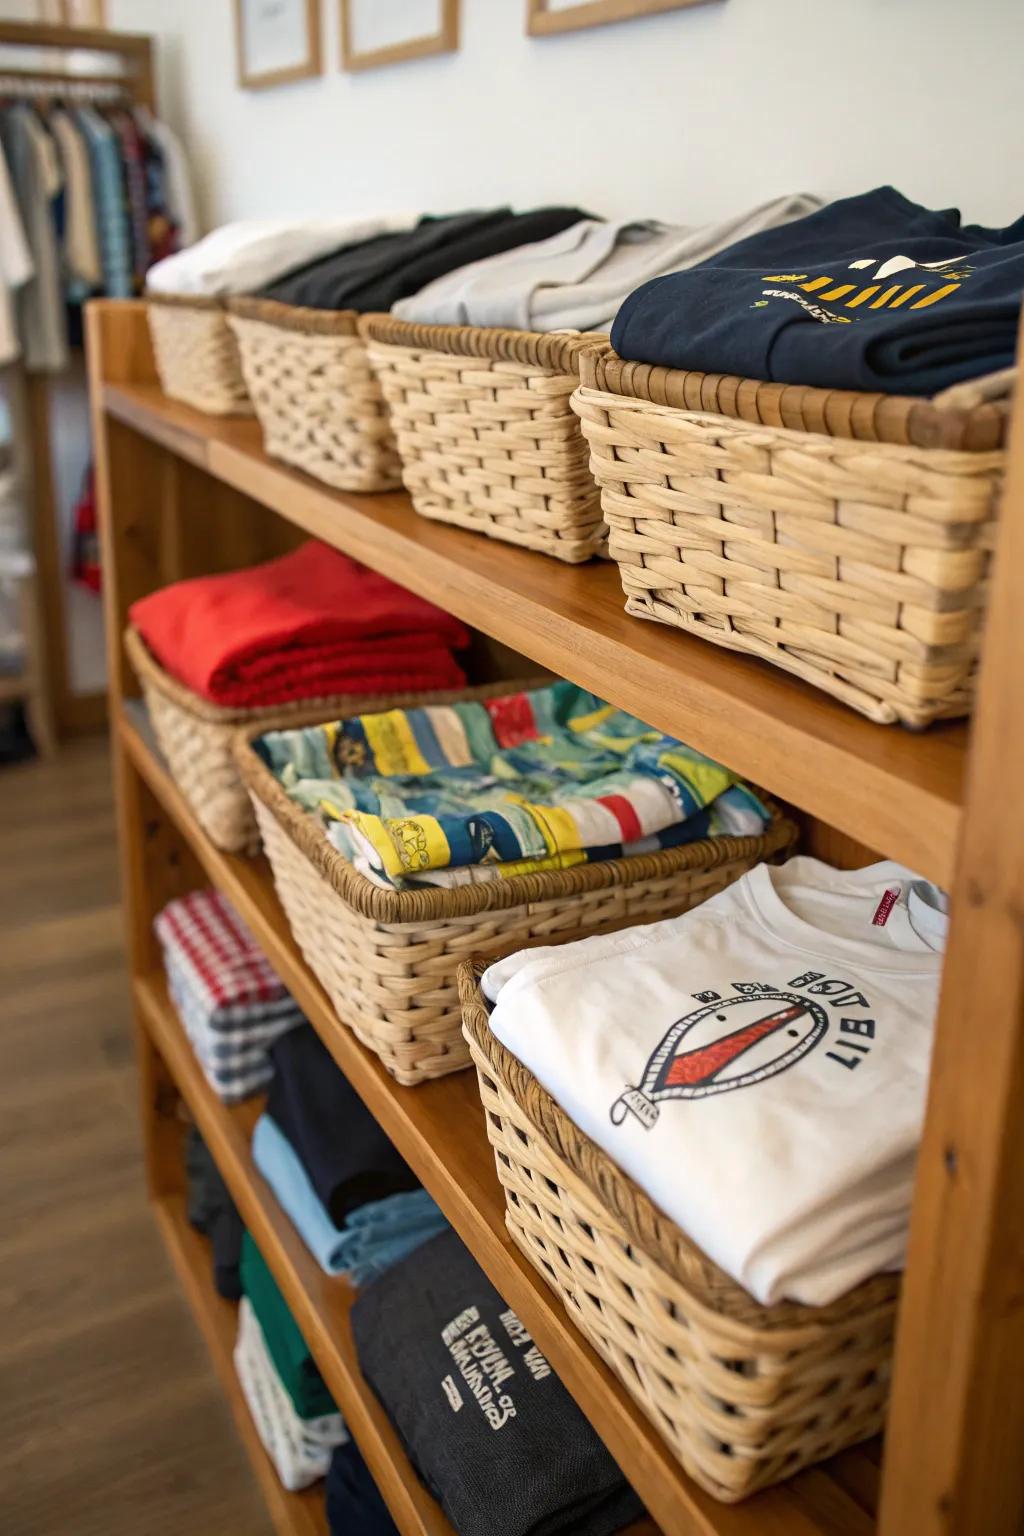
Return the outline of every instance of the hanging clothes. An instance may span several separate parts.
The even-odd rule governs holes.
[[[99,243],[94,212],[94,203],[88,146],[79,126],[69,111],[60,109],[51,114],[50,126],[62,160],[65,187],[64,212],[63,256],[70,297],[80,299],[100,288],[103,278]]]
[[[34,274],[18,291],[16,309],[26,367],[31,371],[56,372],[68,366],[68,345],[54,203],[64,184],[55,144],[35,112],[20,102],[7,108],[0,123],[0,137],[8,160],[22,223],[31,253]]]
[[[75,116],[88,142],[96,219],[101,257],[104,290],[108,297],[121,298],[133,297],[135,290],[133,273],[134,259],[130,224],[126,204],[119,139],[113,129],[92,107],[79,107]]]
[[[16,298],[21,288],[31,280],[35,270],[22,222],[20,210],[2,144],[0,139],[0,368],[18,359],[21,349],[16,319]]]
[[[146,272],[151,264],[148,224],[148,210],[145,153],[141,134],[131,114],[125,110],[111,113],[110,125],[117,136],[121,157],[123,181],[130,223],[133,265],[133,284],[136,292],[141,292],[144,285]]]
[[[136,114],[152,151],[159,155],[162,165],[162,177],[164,204],[167,215],[177,230],[177,242],[173,249],[180,249],[193,244],[200,238],[200,227],[189,166],[183,146],[173,130],[141,108]],[[171,249],[157,253],[154,249],[154,256],[173,254]]]

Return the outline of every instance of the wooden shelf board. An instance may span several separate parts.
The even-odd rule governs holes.
[[[327,1536],[328,1529],[322,1484],[300,1493],[290,1493],[283,1488],[257,1434],[235,1372],[232,1358],[237,1326],[237,1308],[217,1294],[212,1283],[210,1247],[188,1222],[183,1196],[166,1194],[155,1201],[154,1210],[165,1242],[206,1343],[245,1448],[253,1464],[278,1536]]]
[[[571,1322],[558,1300],[513,1244],[504,1224],[505,1204],[488,1141],[474,1073],[466,1071],[412,1088],[398,1086],[375,1057],[343,1026],[293,941],[265,860],[222,854],[208,840],[137,722],[145,713],[132,709],[120,718],[120,740],[130,759],[189,844],[210,879],[232,901],[347,1077],[438,1203],[502,1295],[519,1314],[664,1531],[674,1536],[866,1536],[873,1529],[872,1500],[877,1487],[875,1447],[857,1449],[738,1506],[720,1505],[687,1477],[643,1414]],[[306,1334],[316,1352],[316,1335]]]
[[[162,975],[134,979],[135,1000],[142,1022],[189,1108],[247,1226],[275,1277],[403,1536],[454,1536],[452,1527],[414,1473],[397,1436],[359,1370],[348,1314],[357,1293],[343,1278],[326,1276],[304,1245],[251,1161],[251,1135],[261,1105],[254,1099],[235,1107],[225,1106],[208,1086],[171,1002]],[[235,1374],[228,1350],[228,1368],[232,1381]]]
[[[104,385],[102,403],[110,416],[283,516],[297,526],[428,597],[466,622],[732,767],[761,786],[861,842],[947,886],[951,883],[963,788],[966,728],[962,723],[938,725],[923,733],[874,725],[819,691],[759,661],[729,652],[682,632],[626,616],[617,569],[601,560],[577,567],[417,516],[405,492],[360,496],[339,492],[266,456],[253,418],[213,418],[170,400],[154,385]]]

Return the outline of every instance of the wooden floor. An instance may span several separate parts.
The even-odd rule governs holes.
[[[138,1143],[127,982],[122,960],[109,758],[105,741],[71,745],[56,762],[0,769],[0,1328],[0,1530],[10,1536],[269,1536],[271,1526],[210,1364],[145,1203]]]

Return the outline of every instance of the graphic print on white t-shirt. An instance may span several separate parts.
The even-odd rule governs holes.
[[[849,982],[810,970],[790,980],[784,989],[765,981],[735,981],[731,996],[708,990],[692,994],[699,1006],[674,1022],[649,1058],[639,1085],[627,1088],[611,1107],[612,1124],[619,1125],[630,1111],[648,1130],[657,1123],[660,1101],[675,1099],[695,1100],[755,1086],[793,1067],[829,1037],[830,1019],[826,1006],[851,1010],[851,1016],[837,1017],[832,1033],[858,1037],[834,1042],[837,1049],[826,1050],[825,1055],[851,1071],[869,1050],[876,1028],[867,997]]]

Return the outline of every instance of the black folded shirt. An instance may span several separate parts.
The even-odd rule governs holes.
[[[419,1188],[419,1180],[401,1157],[337,1065],[311,1026],[305,1024],[282,1035],[271,1048],[274,1071],[265,1108],[298,1155],[319,1198],[339,1229],[349,1212],[366,1203]]]
[[[334,1449],[326,1479],[325,1503],[330,1536],[399,1536],[398,1530],[377,1487],[354,1441],[350,1440]]]
[[[241,1258],[244,1225],[216,1164],[195,1125],[189,1127],[185,1142],[185,1158],[187,1193],[187,1215],[192,1226],[207,1237],[211,1244],[215,1288],[222,1297],[236,1301],[240,1299],[242,1291],[239,1269]]]
[[[339,250],[285,276],[264,290],[261,296],[291,305],[327,310],[353,309],[364,313],[389,310],[399,300],[416,293],[433,280],[470,263],[551,237],[590,215],[576,208],[551,207],[514,215],[508,207],[466,212],[444,217],[425,217],[411,230],[382,236]]]
[[[621,306],[610,335],[614,348],[623,358],[652,364],[790,383],[908,394],[927,394],[1013,364],[1024,283],[1024,218],[1003,230],[961,225],[958,210],[931,211],[911,202],[890,186],[832,204],[788,225],[753,235],[694,268],[655,279],[639,287]]]
[[[514,1312],[504,1302],[455,1233],[447,1232],[427,1243],[361,1293],[350,1313],[360,1366],[405,1445],[414,1466],[461,1536],[609,1536],[641,1515],[642,1506],[597,1435],[544,1359]]]

